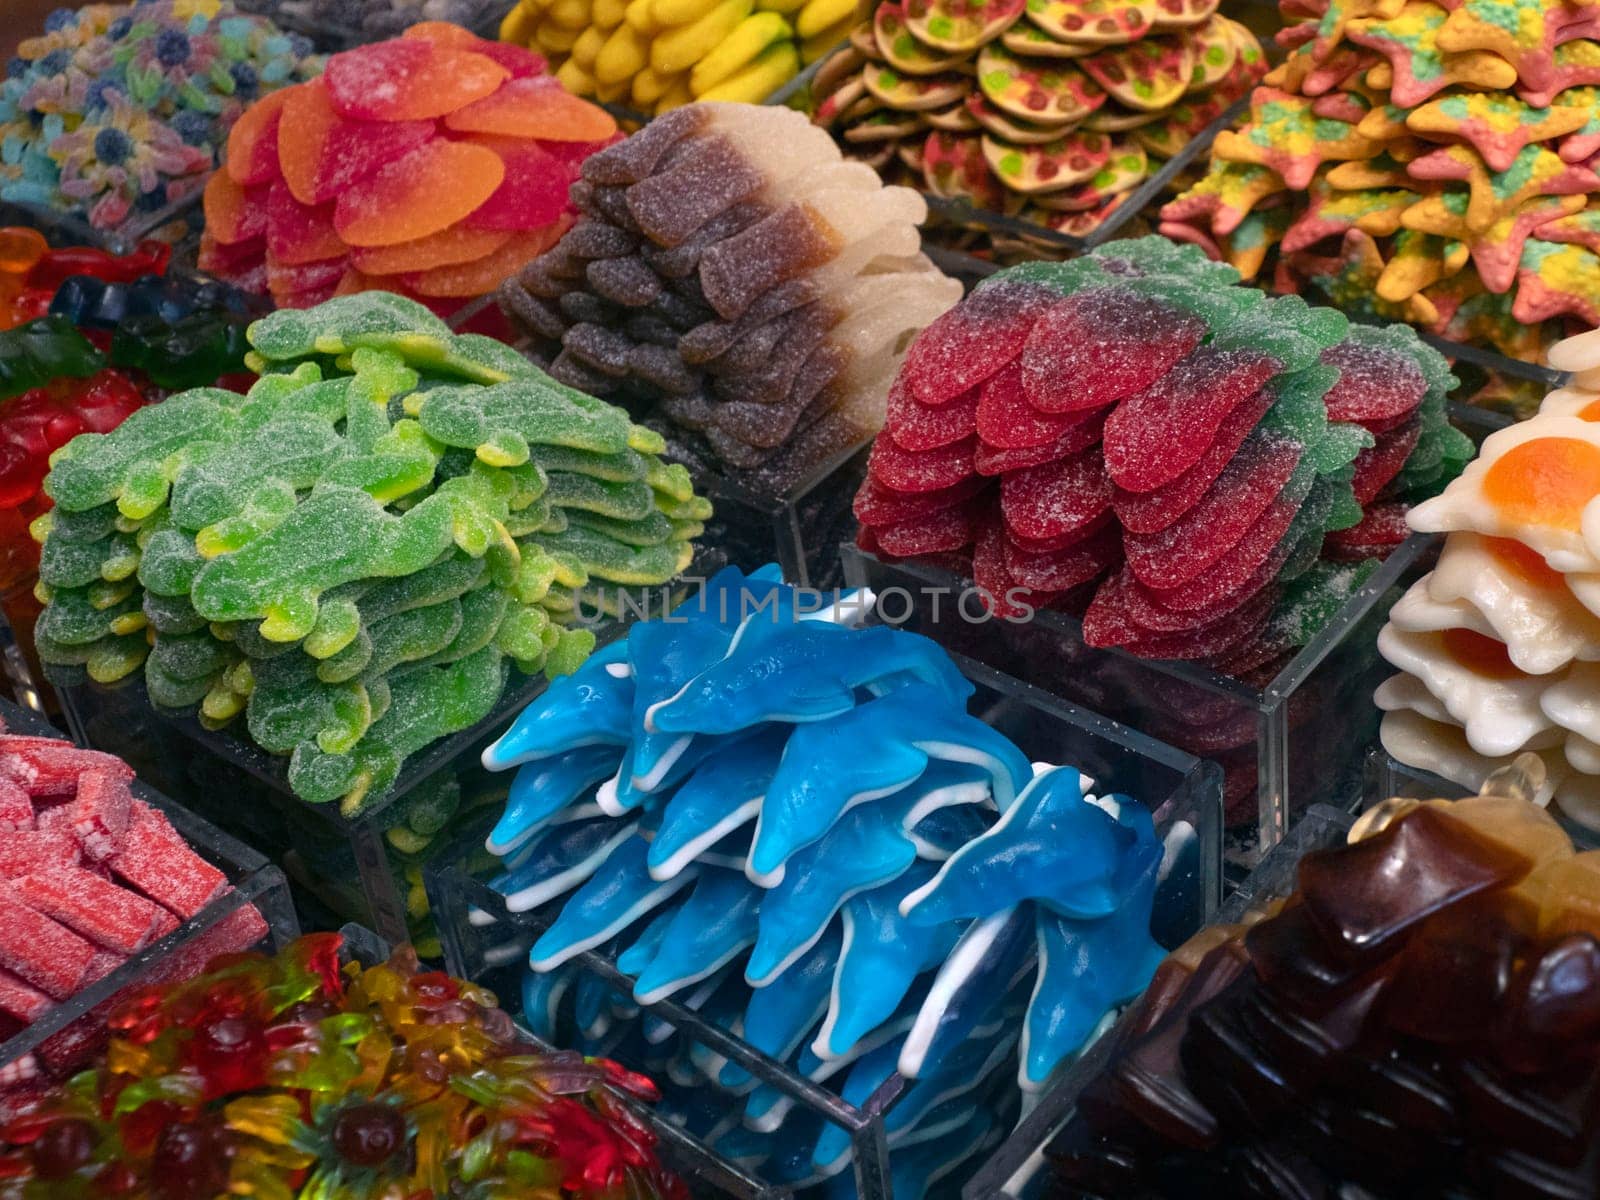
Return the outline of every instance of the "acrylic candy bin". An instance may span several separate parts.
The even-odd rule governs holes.
[[[1376,636],[1394,598],[1427,567],[1437,541],[1416,534],[1400,546],[1265,687],[1257,688],[1192,663],[1151,660],[1084,645],[1078,620],[1066,613],[1039,611],[1024,623],[989,619],[971,583],[936,567],[912,562],[886,562],[851,545],[843,549],[847,583],[878,592],[877,618],[934,637],[947,646],[1223,767],[1228,858],[1234,870],[1247,869],[1264,849],[1280,841],[1312,803],[1346,804],[1361,788],[1361,751],[1376,738],[1378,714],[1371,702],[1372,691],[1388,671],[1376,652]]]
[[[1062,1073],[1054,1085],[962,1189],[962,1200],[1040,1200],[1048,1194],[1046,1148],[1074,1120],[1078,1095],[1109,1065],[1119,1039],[1115,1025]],[[1298,863],[1308,853],[1343,843],[1354,818],[1327,805],[1317,805],[1308,810],[1288,836],[1269,851],[1211,919],[1213,924],[1236,923],[1249,910],[1293,891]]]
[[[74,997],[55,1006],[28,1027],[0,1042],[0,1073],[42,1049],[47,1061],[53,1047],[73,1044],[88,1035],[89,1016],[123,991],[138,985],[198,973],[212,952],[217,930],[226,931],[248,905],[265,920],[268,932],[258,945],[270,949],[280,948],[299,934],[300,929],[285,877],[265,857],[164,796],[142,775],[131,785],[136,798],[162,811],[197,854],[223,872],[234,887],[195,916]],[[61,739],[62,734],[33,712],[0,700],[0,715],[8,732]]]
[[[1098,790],[1129,794],[1152,807],[1158,832],[1167,839],[1170,868],[1158,893],[1154,931],[1164,945],[1176,945],[1202,925],[1220,893],[1218,769],[973,662],[957,660],[978,689],[970,709],[1015,740],[1032,759],[1071,762],[1096,779]],[[892,1197],[885,1119],[906,1087],[906,1080],[894,1075],[863,1106],[848,1103],[826,1085],[811,1082],[700,1017],[675,999],[647,1007],[645,1017],[677,1030],[683,1046],[701,1046],[741,1066],[782,1093],[801,1113],[812,1113],[849,1133],[856,1195],[864,1200]],[[502,897],[475,878],[453,857],[432,864],[426,874],[449,970],[484,983],[503,998],[521,996],[527,948],[555,916],[549,908],[513,915]],[[782,1197],[791,1192],[762,1178],[756,1169],[729,1163],[717,1186],[740,1197]],[[615,962],[591,951],[578,959],[584,974],[628,991],[632,981],[618,972]],[[723,1127],[734,1125],[745,1099],[703,1088]],[[1009,1069],[988,1101],[997,1112],[1014,1111],[1018,1095]],[[942,1184],[953,1196],[961,1171]],[[994,988],[996,980],[981,977],[979,987]],[[623,1062],[638,1070],[644,1062]]]

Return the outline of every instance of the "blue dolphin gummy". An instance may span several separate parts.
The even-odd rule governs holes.
[[[642,1004],[652,1004],[713,973],[755,942],[760,892],[739,873],[710,867],[701,869],[690,896],[678,906],[673,920],[648,966],[637,977],[633,995]]]
[[[832,927],[768,986],[753,989],[743,1015],[743,1038],[752,1046],[781,1061],[788,1062],[825,1013],[833,985],[834,971],[841,952],[841,933],[837,927]],[[721,1086],[738,1089],[752,1078],[744,1068],[730,1063],[717,1074]]]
[[[699,868],[692,867],[667,881],[657,882],[649,877],[646,861],[647,842],[634,835],[624,840],[573,896],[567,900],[558,917],[531,948],[529,961],[534,970],[548,970],[601,943],[668,901],[675,893],[695,880]]]
[[[531,853],[519,867],[496,880],[493,886],[506,897],[506,909],[511,912],[524,912],[534,910],[582,885],[603,866],[618,847],[634,835],[634,823],[603,819],[552,825],[540,836]]]
[[[656,729],[671,733],[729,733],[763,721],[807,722],[846,712],[856,704],[856,688],[869,688],[885,679],[901,685],[909,675],[944,694],[951,705],[962,708],[974,689],[942,648],[927,638],[884,626],[853,630],[824,621],[796,619],[793,593],[779,596],[777,614],[753,613],[740,627],[724,659],[695,676],[675,697],[653,708],[649,722]]]
[[[482,752],[482,766],[495,772],[578,747],[601,744],[625,747],[629,743],[633,684],[626,660],[627,643],[620,640],[594,652],[576,672],[555,680],[518,715],[511,728]]]
[[[899,900],[933,874],[931,864],[917,864],[892,884],[867,891],[849,900],[841,911],[842,944],[824,1022],[810,1049],[821,1059],[844,1057],[875,1029],[891,1017],[920,974],[942,964],[955,945],[963,927],[959,922],[936,926],[912,925],[898,913]]]
[[[511,856],[523,842],[537,832],[552,818],[591,793],[595,785],[614,772],[622,756],[615,746],[593,745],[528,764],[518,771],[511,785],[505,810],[486,841],[491,852],[504,856]]]
[[[553,1042],[558,1038],[562,1003],[578,973],[576,966],[571,965],[549,972],[525,972],[522,982],[522,1004],[524,1021],[536,1036],[548,1042]]]
[[[665,909],[652,917],[634,941],[617,956],[616,963],[618,969],[628,975],[637,976],[650,963],[666,934],[676,913],[676,909]]]
[[[736,741],[719,743],[717,753],[701,762],[666,801],[658,830],[650,848],[649,861],[652,876],[667,879],[733,830],[755,820],[761,802],[781,758],[789,733],[785,726],[769,726]]]
[[[809,1047],[803,1047],[792,1068],[795,1073],[817,1083],[823,1083],[844,1071],[859,1059],[892,1042],[898,1045],[913,1026],[921,996],[915,993],[904,1002],[894,1018],[863,1039],[844,1056],[826,1060],[818,1058]],[[763,1085],[752,1092],[744,1110],[744,1122],[752,1128],[760,1130],[776,1130],[785,1120],[795,1104],[792,1099],[774,1087]]]
[[[919,776],[932,758],[978,765],[988,772],[994,801],[1003,811],[1031,776],[1031,766],[1015,744],[926,685],[915,684],[872,700],[833,718],[796,727],[761,809],[751,859],[752,878],[760,882],[776,882],[778,870],[796,850],[819,839],[843,811],[855,804],[893,793]]]

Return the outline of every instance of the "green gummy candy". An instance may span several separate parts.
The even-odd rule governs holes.
[[[58,508],[51,509],[46,515],[49,540],[80,542],[98,542],[108,538],[117,531],[118,512],[114,503],[109,503],[75,512],[71,512]]]
[[[669,464],[653,458],[648,460],[646,481],[657,494],[681,505],[696,500],[693,482],[686,466],[678,463]],[[710,503],[706,500],[706,516],[710,515]]]
[[[405,798],[404,811],[401,819],[410,831],[422,838],[430,838],[444,830],[459,810],[462,797],[459,781],[442,770],[410,791]]]
[[[159,708],[174,709],[188,709],[201,704],[215,685],[216,676],[209,676],[196,679],[184,679],[171,675],[157,665],[153,653],[144,663],[144,680],[147,694],[152,704]]]
[[[1276,377],[1267,384],[1277,398],[1261,423],[1262,427],[1278,431],[1299,442],[1304,448],[1303,461],[1309,461],[1319,473],[1325,474],[1351,463],[1360,451],[1375,444],[1375,436],[1357,424],[1328,421],[1324,395],[1338,380],[1338,370],[1317,361],[1306,368]]]
[[[193,533],[243,512],[260,487],[270,483],[289,490],[291,503],[294,491],[312,488],[344,453],[344,443],[330,423],[316,416],[275,418],[183,469],[173,483],[170,510],[173,525]]]
[[[150,650],[149,642],[142,633],[111,637],[80,645],[71,645],[58,642],[35,627],[35,646],[42,662],[48,666],[85,668],[89,677],[99,683],[113,683],[130,675],[140,667]]]
[[[417,572],[437,559],[452,543],[453,511],[437,494],[400,517],[386,512],[376,500],[357,488],[321,484],[278,526],[236,552],[208,561],[195,575],[192,596],[196,609],[210,620],[262,620],[261,636],[274,641],[292,641],[306,636],[316,624],[319,596],[334,586],[365,578],[402,576]]]
[[[620,520],[639,520],[655,512],[654,494],[649,485],[641,481],[617,482],[551,470],[546,497],[553,506],[569,510],[580,510]]]
[[[101,580],[113,581],[126,580],[138,570],[140,555],[135,539],[131,534],[118,533],[96,542],[75,541],[51,536],[40,550],[39,579],[53,588],[84,587]]]
[[[1269,621],[1264,636],[1280,640],[1285,645],[1302,646],[1331,622],[1338,611],[1366,581],[1379,566],[1376,560],[1369,559],[1354,563],[1319,563],[1288,587]]]
[[[205,561],[196,548],[190,535],[169,527],[155,530],[145,542],[138,570],[138,580],[146,589],[164,596],[188,597],[196,574]]]
[[[538,605],[517,606],[504,616],[496,634],[495,643],[503,652],[520,662],[542,659],[544,651],[542,639],[550,623],[549,613]]]
[[[446,341],[452,336],[448,325],[419,303],[388,292],[370,291],[332,299],[308,310],[281,309],[249,325],[247,338],[260,359],[279,362],[317,355],[342,355],[364,346],[397,349],[406,338],[418,335]]]
[[[215,389],[196,389],[135,411],[117,428],[105,434],[82,434],[72,439],[52,456],[52,468],[44,483],[44,491],[65,511],[79,511],[115,501],[120,514],[134,519],[148,516],[165,503],[170,485],[187,456],[193,456],[200,446],[227,438],[235,418],[230,406],[237,396]]]
[[[550,528],[553,516],[561,510],[552,509],[548,501],[542,497],[528,506],[510,512],[503,523],[508,533],[513,539],[522,539]],[[561,514],[561,528],[565,528],[565,514]]]
[[[644,455],[630,448],[614,453],[597,453],[568,447],[545,444],[541,446],[537,455],[538,464],[546,471],[558,471],[589,476],[598,479],[619,482],[646,480],[649,463]]]
[[[519,377],[537,378],[543,374],[537,366],[510,346],[493,338],[471,333],[454,335],[450,343],[451,355],[447,363],[441,365],[466,378],[487,383],[495,383]]]
[[[416,492],[433,482],[438,457],[433,445],[415,422],[404,419],[374,441],[369,452],[346,457],[332,465],[322,477],[322,482],[360,488],[385,505]]]
[[[129,580],[117,581],[98,580],[86,586],[86,594],[92,606],[102,610],[109,609],[134,596],[137,590],[137,582]]]
[[[1035,284],[1067,295],[1108,282],[1111,277],[1102,263],[1091,255],[1064,262],[1031,261],[1020,264],[997,273],[978,286],[975,291],[1008,283]]]
[[[1211,344],[1218,349],[1248,349],[1271,355],[1285,372],[1299,371],[1317,364],[1322,351],[1342,340],[1348,330],[1349,320],[1335,309],[1309,306],[1299,296],[1281,296],[1266,299],[1216,335]]]
[[[357,815],[364,805],[381,797],[393,783],[407,758],[436,740],[468,728],[487,716],[502,693],[505,677],[505,662],[498,649],[489,646],[453,664],[409,673],[392,682],[390,709],[348,753],[329,753],[323,748],[305,742],[295,748],[288,775],[295,792],[312,803],[328,803],[342,798],[341,811],[346,817]]]
[[[675,538],[675,523],[658,511],[652,510],[639,519],[622,520],[576,509],[568,514],[569,525],[603,534],[625,544],[638,547],[659,545]]]
[[[708,520],[713,514],[713,505],[709,499],[701,496],[692,496],[685,500],[662,500],[658,493],[658,506],[663,514],[673,520],[701,522]]]
[[[480,586],[486,573],[485,562],[452,549],[436,562],[408,576],[376,582],[365,591],[360,600],[359,607],[363,621],[370,624],[413,608],[437,604],[459,597]]]
[[[353,747],[369,730],[374,721],[373,698],[360,679],[332,685],[317,680],[315,672],[316,661],[298,653],[254,664],[254,685],[246,708],[247,726],[253,740],[272,753],[287,754],[306,742],[337,749]]]
[[[673,542],[647,547],[633,547],[594,531],[572,526],[562,533],[549,535],[541,540],[545,550],[562,565],[581,564],[584,575],[624,585],[651,585],[665,583],[687,567],[692,558],[692,548],[686,544]]]
[[[160,638],[152,649],[147,665],[152,664],[162,673],[175,680],[194,680],[212,677],[231,667],[238,657],[237,650],[211,637],[209,633],[201,632],[185,636],[169,636]]]
[[[1212,260],[1197,246],[1154,235],[1113,242],[1095,249],[1088,257],[1103,265],[1112,275],[1176,276],[1213,288],[1231,287],[1241,281],[1240,273],[1230,265]]]
[[[394,668],[396,674],[426,667],[452,663],[474,653],[493,642],[511,605],[511,597],[499,588],[485,587],[467,593],[460,599],[461,623],[455,634],[447,644],[426,658]]]
[[[97,607],[87,588],[63,588],[53,592],[36,623],[36,629],[53,642],[68,646],[86,645],[104,638],[136,633],[145,628],[147,622],[138,599],[130,595],[119,603],[106,608]]]
[[[553,445],[603,454],[616,454],[628,448],[629,424],[625,412],[599,402],[578,403],[578,394],[544,377],[521,378],[489,387],[443,387],[427,393],[415,412],[427,434],[445,445],[474,449],[480,459],[497,466],[516,466],[529,461],[532,445]]]
[[[572,674],[587,660],[594,650],[596,640],[594,632],[588,629],[561,629],[555,646],[547,652],[544,666],[545,674],[551,679]]]
[[[320,370],[307,362],[288,374],[261,376],[249,390],[238,411],[238,429],[248,432],[274,420],[313,416],[334,425],[347,418],[349,378],[323,379]]]
[[[208,622],[195,611],[186,594],[167,596],[145,589],[142,598],[142,609],[151,627],[160,635],[181,635],[198,632],[207,628]]]
[[[547,589],[545,595],[537,602],[545,609],[560,618],[569,616],[575,612],[577,604],[577,596],[574,587],[553,581]]]
[[[448,646],[462,627],[463,615],[460,601],[452,599],[439,604],[406,610],[376,623],[365,634],[366,655],[348,655],[348,650],[318,663],[317,676],[325,682],[339,682],[363,672],[377,676],[386,675],[398,665],[427,658]],[[365,658],[358,665],[356,658]]]

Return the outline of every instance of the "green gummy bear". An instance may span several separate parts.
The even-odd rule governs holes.
[[[685,543],[672,542],[649,547],[633,547],[594,531],[572,526],[562,533],[549,535],[541,539],[544,549],[565,568],[580,565],[585,579],[593,577],[624,585],[652,585],[665,583],[685,569],[692,558],[692,547]],[[584,586],[582,582],[568,586]]]
[[[114,502],[122,516],[138,519],[150,515],[166,502],[169,486],[185,462],[200,453],[200,448],[224,440],[231,434],[235,416],[231,406],[238,396],[216,389],[196,389],[135,411],[117,428],[105,434],[80,434],[55,452],[43,490],[65,511],[79,511]]]
[[[106,608],[97,607],[87,588],[63,588],[54,591],[37,620],[36,630],[51,641],[66,646],[81,646],[106,638],[136,633],[144,629],[147,623],[138,598],[131,595],[118,603]]]
[[[464,624],[460,600],[452,599],[441,603],[399,612],[372,625],[362,640],[336,655],[319,663],[316,671],[318,678],[327,683],[338,683],[362,673],[377,676],[386,675],[398,665],[421,660],[439,652],[451,643]],[[352,653],[359,644],[366,651]]]
[[[421,304],[389,292],[371,291],[335,298],[308,310],[281,309],[249,325],[247,337],[259,359],[280,362],[317,355],[343,355],[362,347],[393,349],[407,357],[400,348],[408,338],[447,340],[452,336],[449,326]]]
[[[623,411],[583,396],[546,378],[530,376],[489,387],[444,387],[427,392],[415,413],[426,433],[445,445],[474,449],[481,460],[496,466],[517,466],[529,461],[532,445],[553,445],[603,454],[616,454],[628,448],[630,422]]]
[[[506,669],[503,656],[491,645],[451,665],[412,672],[396,679],[391,686],[391,703],[387,712],[348,753],[331,753],[312,743],[296,746],[289,768],[289,780],[296,793],[314,804],[341,800],[341,814],[351,818],[390,789],[407,758],[438,739],[471,727],[490,713],[503,691]]]
[[[368,494],[356,488],[324,484],[314,489],[281,524],[239,550],[208,561],[195,575],[191,597],[198,611],[212,621],[262,620],[261,635],[271,641],[293,641],[308,635],[317,623],[319,596],[330,588],[364,578],[406,576],[432,564],[451,544],[458,510],[436,494],[401,516],[390,514]]]
[[[552,506],[570,510],[581,510],[620,520],[640,520],[653,513],[655,509],[654,494],[649,485],[641,481],[616,482],[551,470],[546,496]]]

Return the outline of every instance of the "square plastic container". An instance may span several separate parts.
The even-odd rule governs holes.
[[[1258,688],[1193,663],[1142,659],[1118,649],[1095,649],[1084,644],[1079,620],[1065,613],[1038,611],[1026,623],[988,619],[972,584],[936,567],[906,562],[887,563],[851,545],[843,549],[847,583],[875,590],[879,618],[936,638],[946,645],[1195,755],[1212,759],[1223,768],[1228,857],[1231,867],[1249,869],[1262,851],[1281,841],[1301,814],[1316,803],[1348,804],[1361,788],[1361,752],[1375,739],[1378,719],[1371,692],[1390,670],[1377,655],[1376,636],[1394,599],[1431,563],[1437,539],[1416,534],[1398,547],[1336,613],[1333,619],[1264,686]]]
[[[1128,794],[1151,807],[1158,833],[1167,841],[1169,868],[1157,893],[1153,932],[1164,946],[1176,946],[1204,924],[1220,896],[1220,774],[1216,767],[974,662],[957,659],[977,690],[969,709],[1013,739],[1034,760],[1072,763],[1095,779],[1098,791]],[[432,865],[425,873],[450,972],[485,984],[503,998],[521,997],[527,948],[556,915],[550,907],[512,915],[501,897],[452,858]],[[848,1103],[828,1087],[803,1078],[677,1002],[668,999],[645,1011],[780,1090],[788,1099],[850,1133],[857,1196],[862,1200],[887,1200],[892,1194],[884,1120],[908,1085],[901,1076],[892,1076],[862,1107]],[[789,1189],[766,1182],[682,1133],[677,1135],[719,1165],[712,1183],[724,1193],[753,1200],[787,1196]],[[633,984],[610,959],[591,951],[577,958],[583,970],[627,992]],[[1002,1104],[1017,1097],[1008,1074],[995,1102]],[[727,1113],[730,1119],[745,1100],[729,1095]],[[476,924],[469,918],[476,908],[491,921]]]
[[[1059,1079],[963,1188],[962,1200],[1037,1200],[1047,1193],[1045,1149],[1075,1117],[1077,1097],[1108,1066],[1119,1038],[1116,1026],[1089,1047],[1080,1058],[1066,1068]],[[1212,919],[1215,924],[1236,923],[1252,908],[1293,891],[1297,864],[1305,854],[1342,843],[1353,821],[1349,815],[1325,805],[1311,807],[1287,838],[1268,851]]]
[[[427,786],[459,782],[464,808],[472,797],[498,804],[494,781],[477,766],[477,755],[547,683],[543,677],[514,675],[492,713],[468,729],[439,741],[407,762],[389,793],[352,818],[341,814],[337,805],[311,805],[294,794],[287,781],[287,757],[268,754],[234,730],[208,731],[194,717],[153,709],[138,679],[108,687],[92,683],[57,688],[77,742],[118,754],[185,808],[256,846],[281,865],[292,880],[308,924],[329,927],[354,918],[391,942],[426,941],[419,861],[449,841],[436,830],[425,836],[413,826],[431,827],[435,801]]]
[[[270,930],[259,945],[276,950],[299,935],[300,928],[285,877],[265,857],[160,793],[142,776],[131,785],[136,798],[162,811],[195,852],[223,872],[234,887],[174,931],[131,958],[107,976],[52,1009],[28,1027],[0,1044],[0,1070],[38,1050],[44,1043],[81,1022],[112,997],[135,985],[197,973],[205,958],[207,934],[247,905],[255,907]],[[0,699],[0,716],[9,732],[33,736],[61,738],[62,734],[37,715]]]

